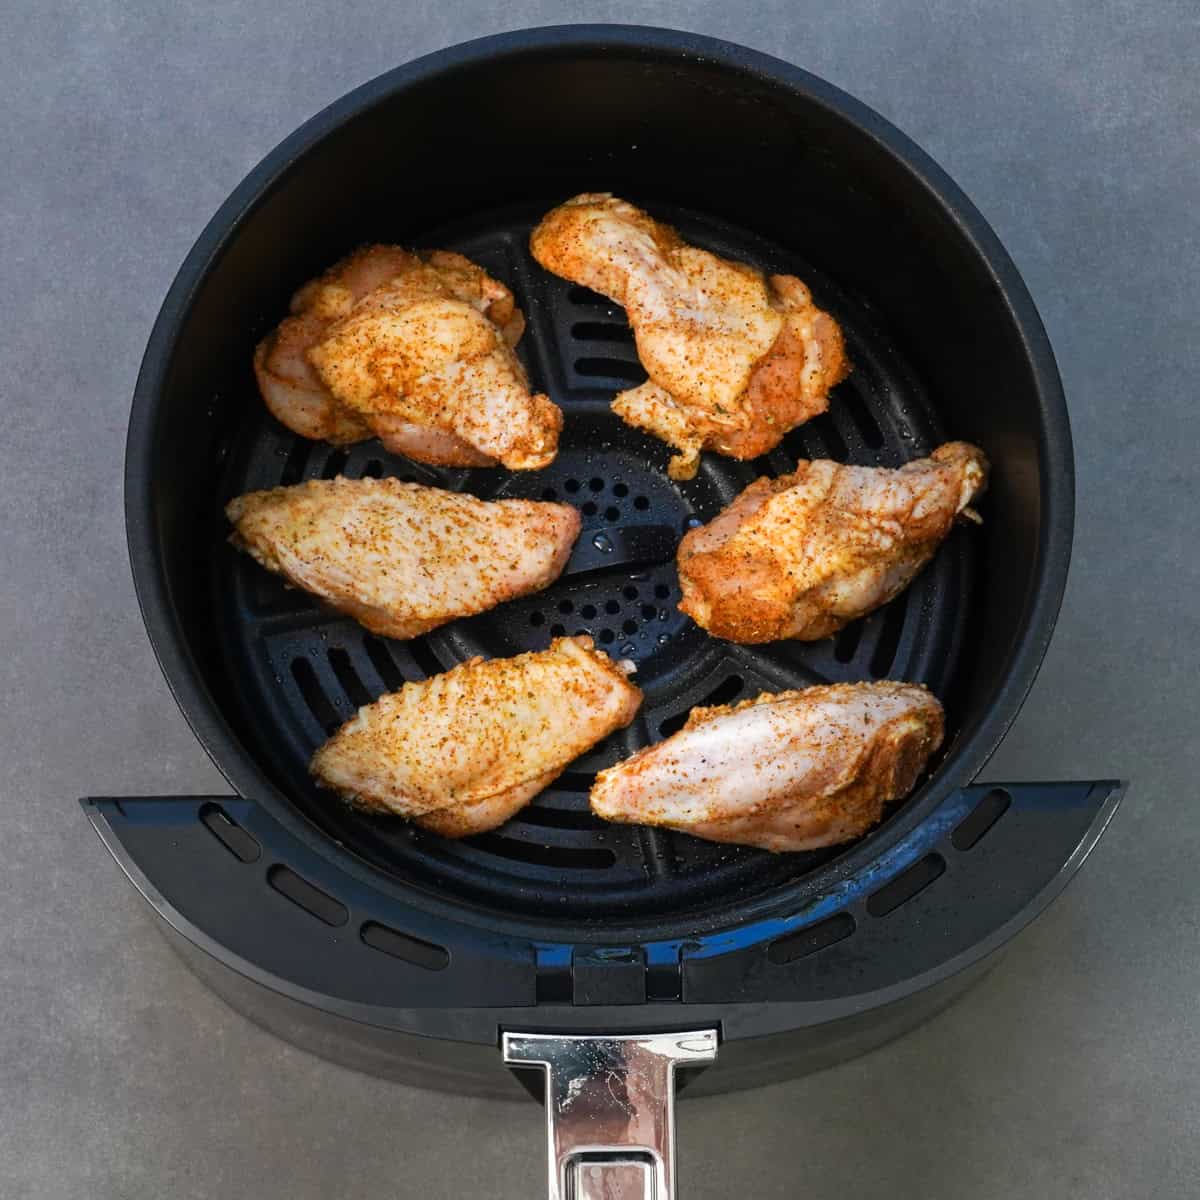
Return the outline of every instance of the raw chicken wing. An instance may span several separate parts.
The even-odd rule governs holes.
[[[599,774],[591,792],[591,810],[607,820],[663,826],[715,841],[739,843],[776,851],[810,850],[854,839],[879,821],[885,804],[908,793],[944,735],[941,703],[922,687],[904,683],[878,682],[824,686],[764,695],[738,705],[693,709],[683,730]]]
[[[488,661],[473,659],[429,680],[409,684],[363,708],[315,753],[310,769],[319,782],[364,808],[411,818],[433,831],[452,838],[485,831],[503,823],[552,782],[572,760],[633,719],[643,695],[626,677],[630,664],[613,662],[585,636],[556,639],[547,650]]]
[[[564,504],[520,500],[482,501],[474,497],[396,480],[334,478],[246,494],[231,501],[225,510],[235,529],[230,540],[266,567],[352,616],[376,634],[408,639],[458,617],[474,614],[548,586],[560,575],[581,526],[578,510]]]
[[[786,638],[816,641],[882,605],[903,590],[930,559],[959,516],[979,520],[970,506],[984,490],[989,465],[982,451],[964,442],[941,445],[931,456],[895,469],[849,466],[826,460],[801,461],[793,473],[775,479],[761,478],[745,489],[715,520],[686,534],[676,554],[682,593],[680,608],[714,636],[742,643],[760,643]]]
[[[839,325],[815,306],[807,287],[793,276],[769,276],[746,264],[729,261],[683,242],[676,232],[621,199],[604,193],[580,195],[551,211],[531,234],[532,255],[548,270],[601,293],[625,307],[649,381],[617,396],[612,407],[625,421],[662,439],[678,450],[667,469],[673,479],[694,477],[702,448],[744,460],[774,449],[789,430],[828,408],[828,391],[849,371]]]
[[[556,453],[562,413],[544,396],[530,394],[524,371],[512,351],[525,325],[509,290],[463,256],[442,250],[417,255],[393,246],[369,246],[356,252],[295,293],[289,317],[255,349],[255,368],[261,392],[275,417],[301,435],[344,444],[377,435],[388,449],[425,463],[458,466],[504,465],[518,470],[544,467]]]

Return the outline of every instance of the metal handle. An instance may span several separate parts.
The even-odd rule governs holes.
[[[503,1034],[503,1061],[514,1067],[541,1067],[547,1075],[548,1200],[674,1200],[674,1077],[677,1066],[712,1062],[718,1049],[715,1029],[679,1033],[619,1036],[579,1036],[513,1032]]]

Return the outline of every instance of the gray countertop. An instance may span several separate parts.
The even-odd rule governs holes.
[[[0,1194],[13,1200],[483,1196],[521,1200],[542,1194],[541,1110],[410,1090],[342,1070],[273,1039],[225,1008],[168,951],[77,808],[77,795],[226,791],[172,702],[147,644],[132,592],[122,533],[121,457],[129,397],[148,330],[169,282],[199,229],[248,168],[300,121],[357,83],[416,55],[487,31],[586,18],[672,25],[727,37],[790,59],[861,97],[922,143],[978,203],[1023,271],[1053,340],[1069,394],[1079,470],[1077,547],[1061,622],[1037,687],[989,772],[995,779],[1129,777],[1133,786],[1118,817],[1079,879],[981,986],[931,1024],[875,1053],[825,1073],[750,1093],[683,1103],[680,1123],[681,1186],[686,1197],[1116,1198],[1196,1195],[1200,965],[1197,886],[1200,671],[1197,420],[1200,343],[1195,292],[1200,192],[1200,21],[1194,0],[963,5],[952,0],[842,3],[485,3],[133,5],[52,1],[8,11],[0,47],[0,308],[3,427],[0,702],[9,780],[0,814]]]

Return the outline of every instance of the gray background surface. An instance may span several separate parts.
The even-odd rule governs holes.
[[[7,767],[0,816],[0,1196],[54,1200],[443,1196],[536,1197],[542,1185],[541,1110],[412,1091],[336,1068],[272,1039],[223,1007],[167,951],[74,803],[78,794],[226,790],[171,702],[147,644],[133,597],[122,534],[121,455],[129,398],[146,334],[173,274],[202,225],[248,168],[304,118],[354,85],[408,58],[487,31],[586,18],[671,25],[721,35],[786,57],[858,95],[923,143],[977,202],[1017,261],[1045,317],[1069,392],[1079,467],[1079,516],[1074,564],[1060,627],[1035,691],[990,771],[993,778],[1132,777],[1126,805],[1081,877],[981,987],[930,1025],[874,1054],[821,1075],[746,1094],[684,1104],[680,1132],[682,1190],[689,1197],[1122,1197],[1198,1194],[1197,996],[1200,984],[1196,863],[1200,633],[1196,397],[1200,352],[1196,301],[1200,28],[1195,0],[978,6],[946,1],[807,3],[377,3],[132,6],[57,1],[7,10],[0,48],[0,395],[3,405],[0,704]]]

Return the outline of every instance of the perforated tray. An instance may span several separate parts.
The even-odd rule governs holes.
[[[748,464],[706,453],[697,479],[677,485],[664,474],[670,449],[622,424],[608,409],[613,392],[644,379],[622,309],[542,271],[527,253],[527,235],[538,212],[502,213],[470,226],[430,231],[421,244],[460,250],[513,287],[529,321],[519,352],[534,384],[564,408],[565,424],[558,459],[543,472],[433,469],[388,454],[373,440],[343,450],[295,437],[267,415],[247,370],[243,423],[231,431],[217,505],[242,492],[316,477],[390,475],[494,498],[513,496],[566,500],[582,510],[583,532],[563,578],[545,591],[404,643],[378,639],[220,543],[213,547],[215,618],[228,669],[237,686],[238,719],[264,764],[295,805],[330,836],[379,868],[408,881],[506,909],[600,920],[617,911],[672,913],[773,886],[827,860],[837,850],[778,856],[647,829],[608,825],[589,814],[586,794],[595,771],[680,727],[690,707],[827,681],[891,678],[924,682],[945,699],[951,691],[970,607],[971,538],[957,530],[907,592],[885,608],[824,642],[741,647],[711,639],[679,611],[674,549],[686,528],[711,518],[756,476],[790,471],[799,457],[893,466],[930,452],[943,438],[933,403],[864,304],[844,294],[804,262],[748,234],[686,211],[654,208],[690,240],[722,254],[800,276],[843,326],[854,371],[835,391],[830,411],[788,435],[779,450]],[[404,821],[358,813],[312,783],[305,768],[315,747],[362,703],[477,654],[497,657],[545,647],[556,634],[590,632],[600,647],[635,661],[646,702],[634,723],[576,762],[559,781],[499,831],[455,842],[424,833]]]

